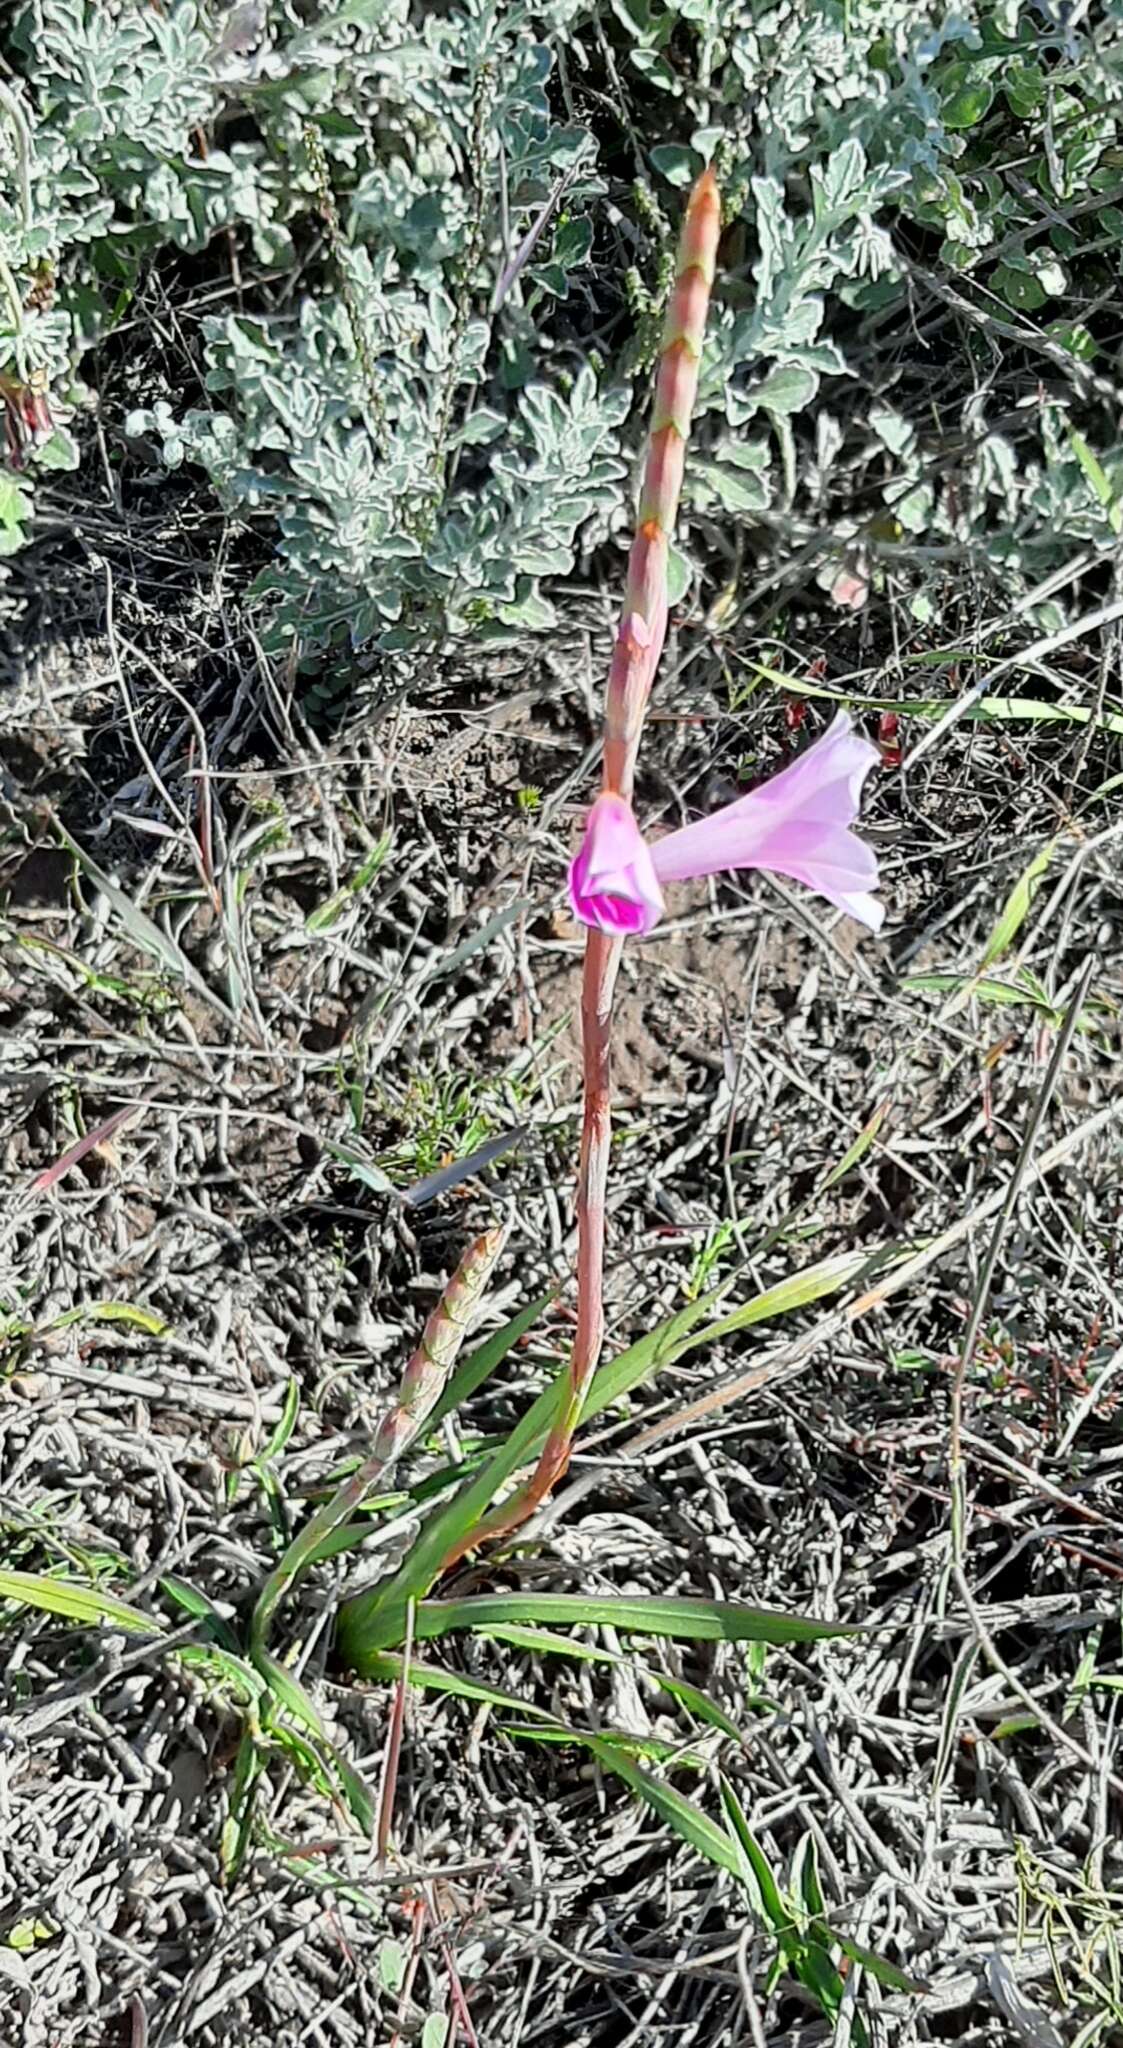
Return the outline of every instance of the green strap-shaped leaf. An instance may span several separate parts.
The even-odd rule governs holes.
[[[102,1589],[46,1575],[3,1569],[0,1573],[0,1599],[6,1599],[88,1625],[105,1622],[134,1633],[158,1635],[163,1632],[163,1623]]]
[[[703,1599],[514,1593],[421,1602],[416,1609],[415,1639],[432,1640],[458,1629],[488,1630],[522,1624],[550,1626],[610,1626],[623,1632],[685,1640],[760,1641],[775,1645],[805,1643],[858,1632],[854,1627],[817,1621],[772,1610]],[[345,1637],[348,1657],[362,1657],[356,1668],[366,1671],[371,1654],[395,1646],[403,1637],[405,1617],[388,1604],[381,1605],[359,1633],[353,1626]]]

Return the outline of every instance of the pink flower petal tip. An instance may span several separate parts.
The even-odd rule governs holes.
[[[582,845],[569,870],[570,905],[579,920],[612,936],[643,935],[650,931],[663,915],[664,901],[654,870],[652,854],[639,829],[630,805],[621,797],[604,792],[589,811]]]

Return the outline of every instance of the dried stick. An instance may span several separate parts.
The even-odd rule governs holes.
[[[607,686],[604,746],[604,789],[630,801],[645,710],[666,631],[668,553],[681,487],[720,229],[720,196],[712,169],[705,170],[692,191],[680,236],[676,274],[665,320],[636,533],[630,553],[623,610]],[[589,928],[586,938],[581,1009],[583,1052],[584,1109],[577,1195],[577,1323],[564,1401],[531,1478],[448,1553],[446,1568],[483,1541],[517,1528],[549,1494],[568,1466],[574,1432],[604,1343],[603,1285],[606,1187],[611,1136],[611,1040],[614,990],[624,941]]]

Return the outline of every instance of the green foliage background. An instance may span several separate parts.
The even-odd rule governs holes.
[[[197,379],[154,347],[130,408],[104,423],[113,461],[193,465],[273,552],[254,585],[269,646],[408,645],[432,636],[548,632],[555,615],[542,587],[611,534],[623,540],[660,301],[683,191],[707,157],[719,163],[729,220],[684,510],[683,549],[693,563],[798,544],[825,589],[891,558],[921,624],[942,614],[949,561],[1018,598],[1046,632],[1064,619],[1045,579],[1079,548],[1109,554],[1119,534],[1123,455],[1109,428],[1119,362],[1110,311],[1123,251],[1123,157],[1118,137],[1123,5],[1092,4],[1074,29],[1063,5],[913,5],[910,0],[695,0],[530,6],[475,0],[440,11],[406,0],[254,0],[231,7],[186,0],[29,0],[0,39],[0,370],[48,382],[57,425],[21,474],[0,473],[0,536],[9,552],[32,530],[37,473],[73,464],[99,390],[89,368],[136,319],[146,277],[175,261],[218,285],[193,336]],[[559,202],[502,305],[495,284],[541,207],[562,186]]]

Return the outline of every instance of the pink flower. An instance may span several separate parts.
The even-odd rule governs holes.
[[[849,717],[841,711],[819,741],[762,787],[716,812],[647,846],[627,802],[606,793],[591,807],[583,844],[570,870],[570,902],[579,920],[612,934],[646,934],[663,914],[662,884],[731,870],[762,868],[799,882],[877,932],[885,912],[872,893],[880,886],[876,856],[850,828],[858,815],[863,782],[880,757],[875,747],[853,731]]]
[[[606,792],[596,799],[589,813],[583,843],[569,870],[570,901],[578,919],[612,935],[647,934],[663,915],[664,905],[650,850],[625,799]]]

